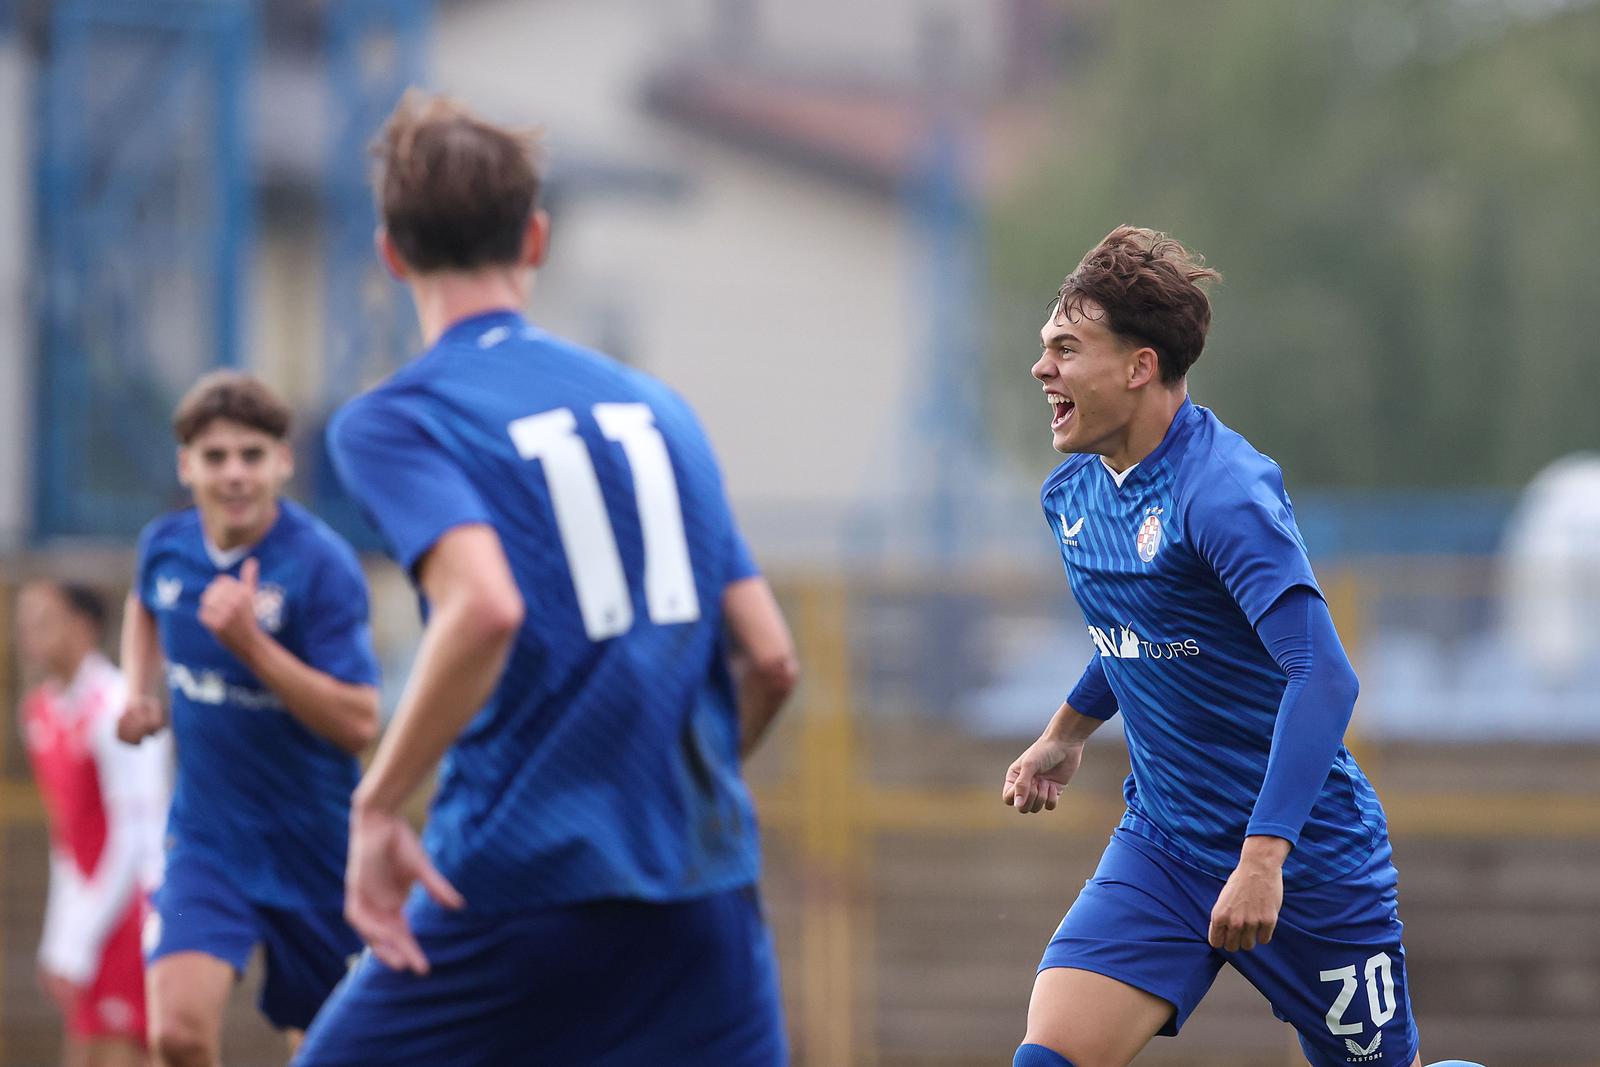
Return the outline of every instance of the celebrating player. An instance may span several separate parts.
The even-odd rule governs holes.
[[[49,894],[38,964],[40,982],[63,1012],[65,1067],[134,1067],[145,1062],[146,1016],[140,933],[149,894],[160,881],[162,832],[169,798],[170,745],[156,741],[137,750],[117,742],[115,730],[127,696],[120,672],[98,651],[106,619],[100,595],[84,586],[36,580],[21,588],[17,608],[19,647],[25,670],[41,680],[21,701],[23,735],[48,816],[51,840]]]
[[[192,491],[196,507],[155,519],[140,536],[136,581],[125,611],[122,656],[130,695],[118,734],[131,743],[165,726],[166,716],[156,692],[163,656],[179,757],[165,882],[155,898],[156,918],[146,935],[152,1043],[160,1062],[172,1067],[218,1064],[222,1014],[229,991],[257,944],[265,948],[266,973],[259,1007],[294,1044],[361,945],[340,912],[350,796],[360,773],[355,758],[378,730],[377,666],[369,638],[366,583],[351,547],[308,512],[280,495],[292,471],[288,409],[259,380],[230,371],[202,377],[183,399],[174,415],[180,481]]]
[[[371,948],[319,1016],[296,1062],[312,1065],[680,1064],[775,1065],[786,1058],[773,955],[755,892],[759,861],[755,817],[739,766],[794,685],[796,670],[788,629],[737,530],[709,442],[686,403],[654,379],[533,327],[519,313],[548,243],[531,143],[444,100],[410,93],[379,136],[380,256],[411,288],[427,353],[339,412],[329,434],[339,475],[415,580],[429,610],[422,643],[391,727],[355,796],[346,911]],[[442,755],[445,759],[425,839],[420,843],[398,811]]]
[[[1120,709],[1132,766],[1125,788],[1127,812],[1086,886],[1049,942],[1036,978],[1018,1067],[1123,1067],[1157,1034],[1176,1035],[1225,962],[1237,968],[1297,1030],[1307,1058],[1318,1067],[1413,1065],[1417,1056],[1386,820],[1370,783],[1342,744],[1358,686],[1312,572],[1277,465],[1187,397],[1186,373],[1202,351],[1212,311],[1200,284],[1217,277],[1179,243],[1160,233],[1123,226],[1112,231],[1065,280],[1041,333],[1044,352],[1032,369],[1051,407],[1053,447],[1071,455],[1045,481],[1040,499],[1095,649],[1082,677],[1042,734],[1007,771],[1002,798],[1022,814],[1053,808],[1079,766],[1087,736]]]

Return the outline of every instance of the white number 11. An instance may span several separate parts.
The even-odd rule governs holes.
[[[573,411],[562,408],[514,420],[507,429],[520,456],[542,462],[559,532],[587,636],[596,641],[627,633],[634,621],[629,588],[590,453],[578,430]],[[646,605],[651,621],[660,624],[690,622],[701,616],[688,550],[677,484],[666,447],[648,406],[641,403],[600,403],[591,409],[603,436],[621,445],[632,474],[644,548]]]

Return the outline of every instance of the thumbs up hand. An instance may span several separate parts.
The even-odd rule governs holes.
[[[251,646],[263,636],[255,614],[255,600],[259,582],[259,561],[251,556],[244,561],[237,579],[226,574],[215,577],[202,594],[198,615],[200,621],[224,647],[242,659],[246,658]]]

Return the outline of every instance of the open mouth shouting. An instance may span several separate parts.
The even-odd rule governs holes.
[[[1045,398],[1052,408],[1053,414],[1051,425],[1052,431],[1058,431],[1065,427],[1075,412],[1075,403],[1062,394],[1049,390],[1045,390]]]

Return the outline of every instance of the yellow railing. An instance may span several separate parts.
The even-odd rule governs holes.
[[[1122,812],[1121,797],[1105,792],[1078,793],[1049,818],[1020,819],[998,800],[1003,761],[992,766],[993,787],[923,787],[876,784],[864,749],[859,699],[852,677],[852,626],[859,622],[848,587],[835,577],[820,577],[783,585],[801,649],[806,679],[786,726],[772,741],[784,748],[782,772],[762,777],[756,791],[765,829],[798,847],[791,864],[799,870],[800,945],[798,959],[786,961],[786,978],[793,1000],[796,1043],[808,1067],[847,1067],[878,1064],[882,1056],[872,1012],[878,969],[872,960],[877,915],[862,903],[860,888],[873,880],[874,838],[883,833],[943,834],[990,831],[1079,837],[1097,851],[1105,828]],[[1500,838],[1600,841],[1600,782],[1592,795],[1540,790],[1488,794],[1469,785],[1451,793],[1407,791],[1403,768],[1388,768],[1394,772],[1382,795],[1395,836],[1474,840]],[[1349,644],[1358,645],[1366,622],[1360,572],[1343,570],[1330,573],[1324,587]],[[1371,763],[1383,764],[1382,747],[1357,743]],[[1303,1063],[1296,1043],[1290,1041],[1284,1063]]]
[[[998,801],[1004,762],[993,743],[972,748],[983,773],[960,778],[991,783],[943,786],[938,767],[930,767],[927,785],[884,782],[874,768],[875,717],[862,713],[863,690],[855,671],[862,585],[828,574],[799,576],[779,584],[802,651],[804,679],[799,695],[753,766],[758,803],[768,838],[786,849],[780,896],[793,911],[775,916],[775,925],[792,933],[785,942],[784,977],[798,1062],[813,1067],[864,1067],[907,1062],[904,1051],[882,1046],[879,983],[892,980],[878,960],[881,911],[867,892],[877,879],[880,840],[892,835],[984,837],[992,833],[1077,839],[1094,851],[1121,809],[1120,798],[1108,790],[1078,792],[1050,818],[1020,819]],[[1539,787],[1489,795],[1467,783],[1449,793],[1408,791],[1404,768],[1385,765],[1383,747],[1355,740],[1363,761],[1379,771],[1390,824],[1397,837],[1571,840],[1591,849],[1600,836],[1600,794],[1578,794]],[[1349,645],[1360,646],[1370,597],[1359,569],[1325,571],[1323,585]],[[0,829],[9,824],[37,825],[43,814],[29,782],[0,777]],[[11,591],[0,587],[0,648],[10,648]],[[0,694],[14,691],[11,657],[0,655]],[[0,767],[6,767],[14,726],[0,731]],[[9,1063],[0,1032],[0,1064]],[[1301,1062],[1292,1050],[1284,1062]]]

